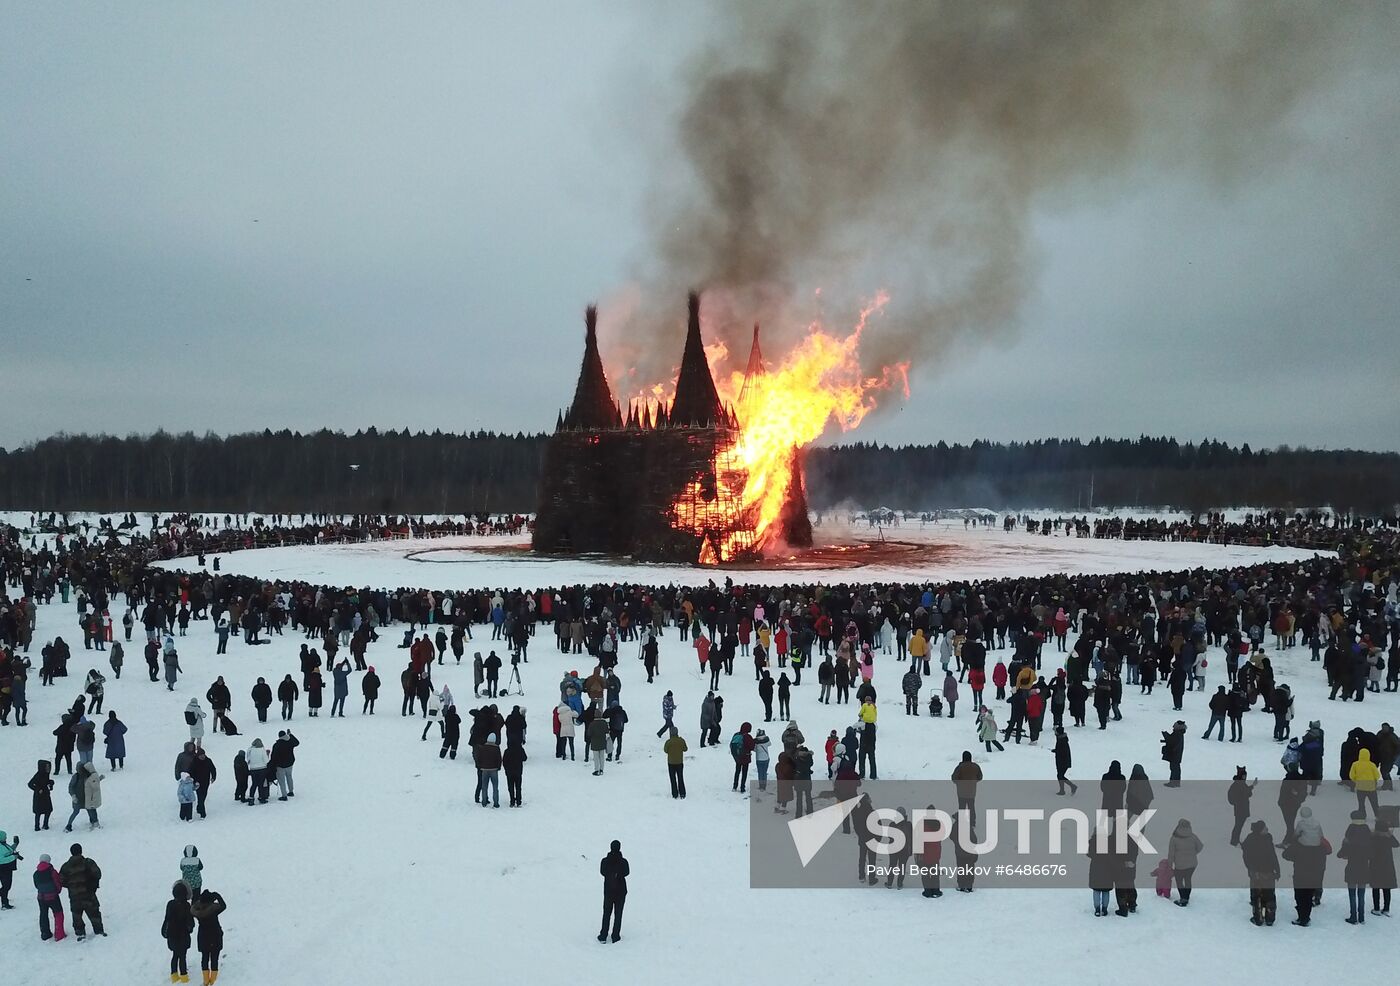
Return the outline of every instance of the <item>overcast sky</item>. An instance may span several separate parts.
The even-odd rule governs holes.
[[[583,305],[625,292],[645,243],[645,194],[665,153],[681,98],[679,65],[698,48],[709,14],[696,5],[562,2],[496,4],[4,3],[0,69],[0,445],[11,447],[57,432],[354,428],[546,430],[570,397],[579,361]],[[1225,191],[1148,169],[1035,203],[1033,289],[1012,321],[911,370],[912,397],[869,420],[858,437],[893,442],[1148,434],[1335,447],[1400,449],[1400,333],[1400,73],[1348,72],[1296,108],[1279,166]],[[664,326],[654,344],[680,350],[676,326]]]

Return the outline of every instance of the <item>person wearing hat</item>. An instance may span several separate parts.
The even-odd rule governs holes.
[[[1244,865],[1249,877],[1250,884],[1251,924],[1273,926],[1277,911],[1276,885],[1282,873],[1272,837],[1264,820],[1257,820],[1252,823],[1250,832],[1240,843]]]
[[[362,692],[363,696],[362,715],[366,714],[373,715],[381,684],[381,680],[377,674],[374,666],[368,666],[367,672],[362,679]]]
[[[623,911],[627,894],[627,879],[630,874],[630,865],[621,852],[620,840],[612,840],[609,852],[600,863],[600,873],[604,882],[604,892],[602,922],[597,939],[600,943],[608,941],[608,927],[611,919],[611,942],[619,942]]]
[[[223,935],[220,918],[227,905],[221,895],[210,890],[203,890],[195,898],[191,906],[191,914],[198,922],[196,945],[199,951],[204,986],[211,986],[216,983],[219,975],[219,959],[223,943]]]
[[[19,836],[14,836],[11,842],[6,832],[0,829],[0,910],[9,910],[14,908],[9,899],[9,893],[12,885],[13,875],[17,868],[17,863],[24,858],[17,851]]]
[[[499,745],[498,734],[492,733],[486,737],[485,742],[473,747],[472,751],[479,778],[479,803],[483,808],[488,806],[488,791],[490,796],[492,807],[499,808],[499,774],[502,764],[502,755]]]
[[[42,940],[62,941],[66,936],[64,925],[64,915],[60,895],[62,884],[59,872],[51,865],[51,857],[47,854],[42,854],[32,879],[37,893],[41,936]],[[50,931],[50,912],[53,916],[53,927]]]
[[[1163,786],[1171,788],[1180,786],[1181,778],[1181,763],[1183,755],[1186,725],[1184,721],[1178,719],[1171,730],[1162,732],[1162,749],[1161,758],[1169,764],[1169,781]]]
[[[171,953],[170,966],[171,983],[189,983],[187,956],[195,926],[189,900],[190,895],[188,886],[181,880],[173,884],[171,900],[167,901],[161,932]]]
[[[99,866],[92,860],[84,856],[82,844],[74,843],[70,848],[70,857],[59,870],[59,877],[68,894],[70,909],[73,916],[73,926],[78,942],[86,938],[85,916],[90,920],[95,934],[106,937],[96,893],[102,875]]]
[[[1373,834],[1366,824],[1366,812],[1360,808],[1350,813],[1351,821],[1344,834],[1342,843],[1337,852],[1338,858],[1345,861],[1344,879],[1347,888],[1350,916],[1345,920],[1350,924],[1364,924],[1365,912],[1366,887],[1370,880],[1371,862],[1374,850]]]

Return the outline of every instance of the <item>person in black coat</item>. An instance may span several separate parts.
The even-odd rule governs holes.
[[[760,699],[764,707],[764,722],[771,722],[773,717],[772,710],[775,683],[769,672],[765,668],[758,683],[758,691]]]
[[[226,713],[231,706],[231,694],[222,676],[219,676],[206,693],[206,699],[210,704],[213,711],[212,730],[217,733],[220,729]]]
[[[1255,820],[1251,827],[1251,831],[1240,843],[1243,860],[1250,882],[1251,924],[1273,926],[1277,909],[1276,885],[1281,875],[1280,865],[1272,838],[1263,820]]]
[[[71,712],[62,715],[60,725],[52,732],[56,738],[54,768],[55,773],[61,764],[66,764],[69,775],[73,773],[72,757],[76,741],[76,735],[73,728],[78,719],[77,715]]]
[[[504,719],[504,726],[507,745],[524,746],[527,728],[526,720],[523,708],[517,705],[513,707],[512,712]]]
[[[1081,727],[1085,725],[1086,717],[1086,706],[1088,698],[1088,690],[1084,683],[1076,679],[1071,681],[1067,688],[1067,695],[1069,708],[1073,725]]]
[[[1058,795],[1064,795],[1066,784],[1070,789],[1071,796],[1077,793],[1077,785],[1066,776],[1072,765],[1072,759],[1071,750],[1068,738],[1062,726],[1056,725],[1054,729],[1055,738],[1054,753],[1057,779],[1059,786]]]
[[[299,689],[289,673],[279,684],[277,691],[277,697],[281,705],[281,716],[283,720],[291,720],[295,702],[299,696]]]
[[[597,938],[600,943],[608,940],[608,928],[610,920],[612,924],[611,941],[615,943],[619,941],[622,916],[628,889],[627,880],[630,874],[630,865],[620,850],[620,841],[612,840],[609,852],[600,863],[600,871],[604,884],[604,892],[602,922]]]
[[[1396,837],[1385,821],[1378,818],[1375,824],[1371,863],[1372,915],[1389,916],[1392,892],[1397,884],[1394,851],[1398,845]]]
[[[455,760],[460,740],[462,720],[454,705],[448,707],[443,711],[442,718],[443,742],[439,755],[440,759],[449,758]]]
[[[370,666],[362,679],[362,692],[364,699],[362,714],[374,714],[374,708],[381,684],[381,680],[375,671],[374,666]]]
[[[271,704],[273,697],[271,689],[263,677],[259,677],[251,692],[251,697],[256,709],[258,722],[267,722],[267,711]]]
[[[188,974],[187,955],[194,930],[194,921],[189,901],[189,887],[182,881],[177,881],[172,887],[172,898],[167,902],[161,933],[171,953],[170,968],[172,978],[178,976],[187,981]]]
[[[220,954],[222,950],[223,938],[220,916],[226,909],[226,903],[220,894],[207,889],[200,892],[190,908],[192,916],[199,922],[196,943],[201,959],[201,968],[206,976],[206,983],[211,984],[217,981]]]
[[[1239,767],[1227,792],[1227,800],[1233,809],[1234,825],[1230,840],[1230,846],[1238,846],[1244,825],[1250,816],[1250,803],[1253,791],[1257,783],[1248,781],[1246,768]]]
[[[203,749],[197,749],[188,772],[194,782],[197,796],[196,811],[200,818],[206,818],[206,800],[212,783],[217,779],[217,770],[213,762]]]
[[[1127,785],[1127,779],[1122,771],[1121,764],[1118,760],[1113,760],[1106,772],[1102,776],[1101,781],[1102,809],[1110,813],[1124,810]]]
[[[233,765],[235,781],[235,800],[239,802],[245,801],[245,793],[248,787],[250,777],[250,773],[246,758],[246,752],[240,749],[235,756]]]
[[[1126,799],[1126,808],[1129,818],[1135,818],[1145,812],[1150,806],[1155,796],[1150,780],[1141,764],[1135,764],[1131,770],[1128,781]]]
[[[1162,731],[1162,759],[1169,764],[1169,779],[1165,785],[1167,787],[1179,787],[1181,778],[1181,766],[1184,750],[1185,723],[1179,719],[1170,731]]]
[[[34,830],[48,829],[53,808],[51,793],[54,788],[55,783],[50,773],[50,763],[44,759],[37,762],[37,770],[27,785],[33,794],[32,799],[32,808],[34,816]]]
[[[510,743],[502,753],[502,765],[506,778],[508,793],[508,807],[518,807],[522,805],[522,793],[523,765],[528,758],[522,744]]]

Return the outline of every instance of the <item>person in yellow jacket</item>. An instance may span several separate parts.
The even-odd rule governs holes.
[[[913,666],[924,674],[928,674],[927,659],[929,651],[928,642],[924,635],[924,631],[920,628],[914,631],[908,642],[907,648]]]
[[[1357,757],[1348,774],[1357,798],[1358,809],[1364,813],[1366,804],[1370,803],[1373,816],[1378,814],[1377,786],[1382,776],[1377,766],[1372,760],[1370,751],[1364,748],[1358,751]]]
[[[877,722],[877,710],[873,701],[867,698],[859,710],[859,718],[862,723],[871,724]]]

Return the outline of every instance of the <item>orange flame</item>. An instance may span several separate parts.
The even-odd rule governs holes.
[[[735,407],[740,427],[733,445],[721,451],[716,467],[716,484],[720,495],[711,499],[701,511],[694,508],[696,490],[688,489],[673,503],[674,526],[704,534],[722,529],[718,550],[706,539],[698,562],[710,565],[746,554],[758,554],[776,542],[784,505],[793,480],[793,449],[805,447],[820,437],[832,422],[844,432],[855,428],[876,406],[876,393],[898,385],[908,397],[907,362],[884,368],[879,376],[865,376],[857,358],[860,339],[871,316],[881,311],[890,299],[883,291],[862,310],[854,330],[844,337],[830,334],[814,321],[799,344],[758,380],[750,380],[741,404],[738,399],[746,380],[742,371],[716,381],[722,399]],[[730,510],[733,516],[714,518],[715,509]]]

